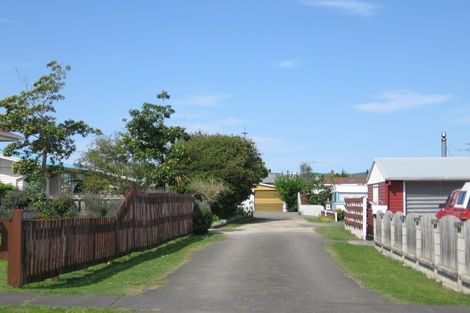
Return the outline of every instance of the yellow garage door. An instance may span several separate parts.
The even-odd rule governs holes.
[[[255,210],[259,212],[283,212],[283,203],[278,194],[276,190],[256,190],[255,193]]]

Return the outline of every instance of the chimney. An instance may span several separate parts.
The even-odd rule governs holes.
[[[441,135],[441,157],[447,157],[447,136],[446,132],[442,132]]]

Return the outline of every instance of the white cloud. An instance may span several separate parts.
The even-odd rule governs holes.
[[[407,110],[409,109],[423,107],[448,101],[452,98],[452,95],[446,94],[420,94],[416,92],[408,90],[391,90],[382,92],[378,97],[379,101],[363,103],[354,105],[355,108],[362,111],[384,113]]]
[[[175,99],[173,102],[174,105],[188,106],[203,107],[215,107],[221,102],[231,97],[230,95],[226,94],[208,94],[204,95],[194,95],[183,97],[179,99]]]
[[[381,6],[366,1],[358,0],[302,0],[301,3],[311,6],[323,8],[327,8],[340,10],[350,15],[369,16],[373,15],[378,12]]]
[[[14,20],[4,18],[0,18],[0,23],[7,24],[17,24],[18,22]]]
[[[280,61],[276,64],[279,68],[284,69],[294,69],[299,67],[299,63],[297,60],[293,59],[285,59]]]

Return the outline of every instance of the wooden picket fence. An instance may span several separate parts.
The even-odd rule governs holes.
[[[1,222],[2,238],[8,241],[3,243],[3,257],[8,258],[8,284],[15,287],[57,276],[61,274],[81,269],[119,257],[137,251],[148,249],[175,238],[192,233],[193,205],[193,200],[190,196],[172,193],[135,193],[128,194],[125,201],[115,216],[98,218],[52,219],[52,220],[24,219],[24,213],[20,210],[15,210],[11,220]]]

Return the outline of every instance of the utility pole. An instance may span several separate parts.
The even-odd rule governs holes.
[[[246,140],[246,137],[248,133],[246,130],[246,126],[244,126],[244,132],[243,130],[242,134]]]

